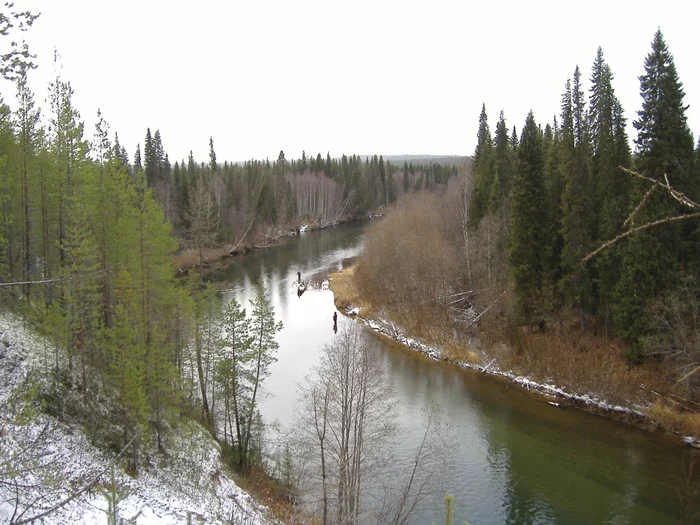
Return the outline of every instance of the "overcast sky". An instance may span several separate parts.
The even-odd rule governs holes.
[[[38,57],[39,68],[30,74],[37,101],[45,101],[48,82],[54,73],[53,48],[61,54],[62,75],[75,89],[75,103],[86,123],[86,138],[92,138],[98,107],[131,156],[148,128],[160,131],[171,162],[185,158],[192,149],[197,162],[208,161],[208,137],[213,136],[218,160],[275,159],[282,148],[290,159],[306,154],[449,154],[468,155],[474,152],[480,107],[485,101],[492,131],[502,108],[510,125],[521,129],[530,108],[538,123],[550,122],[558,109],[565,82],[578,64],[583,71],[587,89],[591,66],[599,44],[613,72],[615,89],[631,124],[641,106],[638,80],[656,28],[661,27],[684,86],[690,126],[697,140],[700,128],[700,76],[697,25],[700,13],[698,3],[690,0],[554,2],[499,1],[290,1],[141,1],[15,0],[15,7],[43,13],[26,37]],[[6,100],[14,89],[3,82],[1,88]]]

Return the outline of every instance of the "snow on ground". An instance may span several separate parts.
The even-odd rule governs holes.
[[[612,404],[593,393],[583,394],[568,392],[565,388],[553,384],[537,382],[527,377],[518,375],[512,371],[505,371],[496,366],[482,366],[464,362],[455,362],[454,364],[462,368],[475,370],[485,373],[506,378],[529,391],[534,391],[569,401],[573,403],[599,408],[606,411],[622,413],[640,418],[646,418],[646,407],[635,405],[628,407]],[[406,336],[400,328],[390,321],[382,319],[367,319],[359,317],[368,328],[375,332],[382,334],[436,361],[444,359],[440,349],[423,343],[415,339]],[[693,447],[700,448],[700,439],[689,436],[680,436],[683,442]],[[349,306],[346,310],[346,315],[357,316],[359,308]],[[555,402],[550,404],[559,407],[564,406]]]
[[[0,409],[0,523],[14,522],[34,516],[80,493],[65,505],[47,515],[42,523],[59,524],[79,523],[102,524],[106,522],[110,496],[109,486],[116,487],[118,516],[122,519],[135,519],[136,524],[167,524],[192,523],[226,523],[263,525],[274,522],[265,509],[237,486],[221,463],[219,446],[202,427],[192,422],[182,423],[167,436],[166,454],[149,451],[150,465],[133,478],[111,465],[114,455],[99,450],[90,444],[81,428],[61,422],[38,411],[31,399],[32,386],[46,376],[40,372],[49,361],[48,343],[30,332],[18,318],[8,314],[0,314]]]

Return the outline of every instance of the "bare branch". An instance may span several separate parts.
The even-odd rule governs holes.
[[[627,227],[629,223],[633,224],[634,218],[637,213],[643,206],[645,204],[649,197],[653,192],[656,186],[651,186],[647,192],[623,224],[623,227]]]
[[[630,175],[652,183],[654,185],[661,187],[670,194],[673,198],[686,207],[693,209],[700,209],[700,204],[696,203],[686,196],[686,195],[670,186],[667,175],[663,175],[667,184],[665,184],[657,180],[634,171],[623,167],[621,167],[622,171]]]
[[[660,187],[683,206],[693,210],[700,210],[700,205],[689,198],[681,192],[672,188],[666,174],[664,177],[665,183],[626,168],[620,167],[622,171],[632,176],[651,183],[652,185],[638,205],[622,226],[627,226],[633,219],[635,215],[647,200],[649,196],[656,187]],[[582,260],[582,264],[585,264],[602,251],[606,249],[634,233],[660,225],[675,222],[691,219],[700,216],[700,211],[699,212],[659,219],[628,230],[624,232],[612,239],[604,243],[595,250],[586,255]]]
[[[229,253],[230,253],[234,252],[243,241],[251,228],[255,219],[255,216],[254,216],[245,232],[239,241],[233,247],[229,249]]]
[[[664,218],[656,221],[653,221],[627,231],[608,241],[592,252],[591,252],[582,259],[582,263],[585,264],[598,254],[603,250],[611,246],[621,240],[637,232],[644,230],[663,224],[685,220],[700,217],[700,212],[690,214]]]
[[[85,274],[79,275],[71,277],[63,278],[54,278],[43,280],[17,281],[0,283],[0,287],[5,287],[27,285],[59,283],[64,282],[79,280],[101,274],[105,272],[111,270],[108,268]]]

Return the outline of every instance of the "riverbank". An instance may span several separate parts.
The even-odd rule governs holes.
[[[256,250],[266,249],[282,243],[285,239],[305,233],[324,229],[344,224],[363,221],[382,216],[381,213],[374,212],[367,215],[356,217],[344,217],[327,224],[322,224],[304,221],[299,221],[289,224],[285,227],[271,232],[260,232],[234,244],[226,244],[202,249],[202,265],[208,269],[219,267],[227,264],[230,258],[246,254]],[[178,274],[184,274],[200,265],[199,251],[195,249],[185,249],[172,256],[175,269]]]
[[[427,340],[406,332],[403,328],[390,320],[390,314],[360,295],[354,279],[356,266],[352,266],[330,276],[336,307],[347,315],[358,317],[371,331],[435,360],[445,361],[460,368],[478,371],[519,386],[544,401],[560,408],[572,407],[621,421],[652,432],[661,432],[680,437],[683,443],[700,449],[700,415],[686,405],[693,403],[667,391],[674,385],[660,378],[659,368],[631,367],[623,360],[621,352],[611,351],[615,343],[604,344],[592,337],[580,337],[573,341],[569,335],[553,333],[523,333],[518,336],[518,351],[507,341],[491,342],[487,345],[475,338],[470,346],[446,340]]]

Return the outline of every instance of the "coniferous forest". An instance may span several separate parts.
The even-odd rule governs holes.
[[[614,91],[614,77],[600,47],[591,68],[587,90],[581,70],[577,66],[563,88],[560,113],[544,126],[530,113],[520,133],[509,134],[502,111],[492,138],[485,107],[479,120],[478,143],[473,159],[473,185],[470,189],[468,216],[470,228],[477,231],[496,221],[500,229],[494,245],[506,265],[504,271],[512,281],[516,314],[524,323],[545,317],[559,319],[564,311],[577,318],[580,330],[617,335],[628,343],[628,356],[632,363],[653,355],[673,354],[684,361],[683,375],[698,368],[697,340],[691,335],[698,325],[694,312],[697,301],[700,230],[698,220],[700,189],[700,141],[695,149],[685,114],[684,93],[672,56],[659,29],[654,38],[640,78],[642,107],[632,122],[638,133],[633,154],[626,132],[626,115]]]
[[[552,381],[577,391],[593,390],[623,402],[651,403],[662,413],[672,404],[693,421],[700,382],[699,298],[700,260],[700,141],[696,146],[687,122],[683,86],[660,29],[654,36],[640,79],[641,109],[630,117],[615,94],[613,73],[599,47],[588,76],[577,66],[563,83],[558,113],[546,124],[530,112],[521,128],[508,125],[502,109],[492,131],[486,106],[482,106],[469,174],[451,179],[445,191],[421,198],[400,198],[399,211],[371,229],[364,254],[358,266],[355,286],[376,306],[387,305],[397,321],[415,334],[430,334],[435,344],[466,347],[455,360],[496,362],[542,381]],[[481,358],[467,348],[474,343],[465,334],[476,333],[483,352]],[[677,432],[697,433],[697,425],[676,424]],[[634,142],[628,138],[628,118],[638,133]],[[679,396],[668,402],[656,397],[659,391]]]

